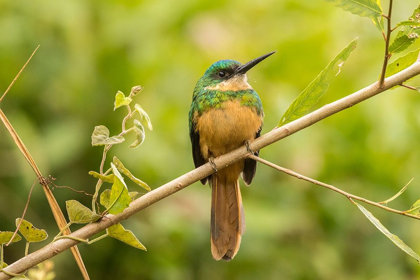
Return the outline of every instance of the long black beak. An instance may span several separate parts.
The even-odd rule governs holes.
[[[249,70],[262,61],[268,57],[276,52],[277,51],[274,51],[269,53],[252,60],[242,65],[236,69],[234,74],[244,74]]]

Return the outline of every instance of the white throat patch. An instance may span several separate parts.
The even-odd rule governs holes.
[[[247,77],[246,73],[241,75],[236,75],[233,77],[214,86],[209,86],[204,88],[210,90],[230,91],[234,91],[252,89],[252,88],[247,81]]]

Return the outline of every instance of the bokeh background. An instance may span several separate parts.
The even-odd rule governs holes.
[[[87,171],[99,169],[102,148],[90,146],[90,137],[95,125],[106,124],[114,135],[119,133],[124,109],[113,111],[114,94],[119,90],[128,94],[132,86],[140,84],[145,88],[135,100],[150,114],[155,130],[147,132],[145,143],[134,151],[127,147],[135,137],[129,136],[127,142],[111,149],[109,156],[117,155],[133,173],[155,188],[193,169],[187,119],[193,89],[197,80],[214,61],[229,58],[244,62],[273,50],[277,53],[249,72],[249,80],[262,99],[266,115],[263,134],[274,128],[290,103],[339,51],[355,37],[359,37],[358,45],[337,77],[331,77],[330,88],[317,107],[345,96],[375,81],[379,77],[383,56],[383,38],[371,21],[343,11],[321,0],[207,1],[179,0],[127,1],[15,1],[0,1],[0,92],[3,93],[37,45],[41,47],[0,106],[6,114],[29,149],[43,173],[58,178],[54,183],[92,192],[96,182]],[[370,223],[355,206],[342,196],[259,165],[257,175],[251,187],[242,187],[247,224],[240,251],[232,262],[216,262],[211,258],[209,237],[210,189],[197,183],[146,209],[122,224],[132,230],[149,250],[144,252],[109,238],[89,246],[79,246],[92,279],[417,279],[420,274],[416,261],[397,248]],[[342,112],[262,150],[261,156],[280,165],[375,201],[382,201],[392,196],[412,178],[416,177],[409,189],[390,206],[407,210],[420,196],[420,132],[420,94],[406,89],[395,89]],[[14,230],[14,220],[21,215],[35,176],[4,128],[0,124],[0,230]],[[383,223],[416,251],[420,253],[419,222],[367,206]],[[26,217],[37,227],[47,229],[51,237],[58,233],[42,189],[36,185]],[[80,279],[80,273],[69,251],[53,258],[58,279]],[[407,19],[418,4],[418,0],[395,1],[393,23]],[[90,206],[89,197],[64,189],[55,189],[54,193],[63,209],[66,200],[77,199]],[[21,242],[5,249],[5,261],[11,263],[23,256],[25,245]],[[44,243],[32,245],[31,250],[42,247]],[[410,83],[419,86],[420,78]],[[139,190],[133,185],[129,185],[130,190]],[[382,1],[385,9],[389,1]],[[418,42],[409,51],[419,47]]]

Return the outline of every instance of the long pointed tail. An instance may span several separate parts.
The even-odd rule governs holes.
[[[212,191],[211,218],[211,251],[214,259],[218,260],[222,259],[227,260],[231,260],[235,256],[239,249],[241,240],[241,236],[245,230],[245,218],[239,184],[239,180],[228,182],[227,177],[217,173],[212,175],[211,183]]]

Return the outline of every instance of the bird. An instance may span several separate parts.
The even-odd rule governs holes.
[[[259,137],[263,124],[264,112],[260,98],[248,82],[246,72],[274,53],[274,51],[243,64],[234,60],[220,60],[212,64],[198,81],[194,89],[189,114],[189,130],[194,164],[196,168],[208,162],[213,166],[215,173],[201,180],[203,186],[208,181],[212,191],[211,206],[211,224],[210,229],[211,253],[215,260],[232,260],[239,250],[242,236],[245,230],[245,217],[239,184],[239,178],[241,174],[246,185],[250,185],[256,172],[256,161],[251,159],[243,159],[219,170],[215,166],[213,159],[247,144],[249,151],[258,156],[259,151],[252,151],[248,145],[251,141]]]

